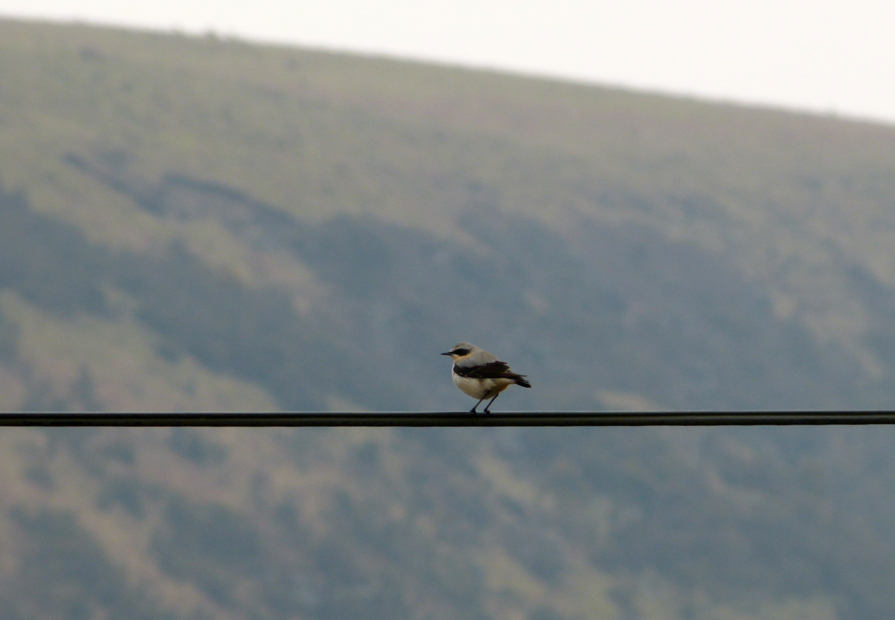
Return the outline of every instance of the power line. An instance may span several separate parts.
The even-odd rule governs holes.
[[[485,414],[446,412],[411,412],[341,413],[337,412],[187,413],[134,412],[88,413],[0,413],[0,426],[10,427],[332,427],[578,427],[691,426],[815,425],[882,425],[895,424],[895,411],[866,411],[741,411],[719,412],[698,411],[682,412],[509,412]]]

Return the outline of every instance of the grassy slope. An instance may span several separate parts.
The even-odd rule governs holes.
[[[872,405],[891,402],[895,335],[892,325],[895,130],[885,127],[414,64],[136,32],[0,22],[0,259],[0,406],[76,409],[446,408],[459,401],[431,355],[461,336],[487,343],[535,377],[538,389],[506,397],[506,407],[591,407],[635,402],[684,407]],[[888,433],[447,433],[31,432],[4,434],[3,536],[4,617],[101,611],[133,617],[347,617],[353,616],[520,617],[870,618],[895,610],[887,584],[893,467]],[[419,378],[418,386],[392,380],[394,372]]]
[[[869,292],[853,288],[889,286],[895,277],[887,197],[892,195],[895,132],[889,128],[443,68],[206,40],[70,27],[62,29],[5,22],[3,36],[2,180],[7,188],[24,192],[34,210],[75,223],[91,241],[141,252],[179,240],[211,266],[222,267],[246,284],[283,286],[307,306],[319,305],[321,283],[298,261],[251,250],[212,220],[181,222],[152,218],[119,192],[80,173],[64,157],[71,154],[117,161],[114,174],[139,187],[154,187],[170,172],[234,189],[311,224],[341,214],[364,214],[456,242],[457,251],[490,250],[458,220],[482,204],[497,213],[534,218],[563,238],[580,226],[581,217],[611,231],[625,224],[644,228],[654,244],[684,244],[728,265],[733,277],[759,288],[778,319],[789,321],[861,368],[855,371],[877,386],[891,373],[891,356],[873,342],[892,338]],[[611,266],[621,280],[638,279],[635,262]],[[667,393],[647,394],[663,406],[687,406]],[[522,291],[537,308],[546,290]],[[629,391],[637,386],[616,384],[604,389]],[[608,257],[587,255],[585,264]],[[725,406],[738,406],[732,394]],[[746,401],[739,406],[768,406]]]

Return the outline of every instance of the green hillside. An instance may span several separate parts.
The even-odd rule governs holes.
[[[494,351],[532,379],[533,390],[510,390],[494,405],[502,410],[891,408],[895,399],[895,127],[481,72],[238,42],[76,26],[0,21],[0,410],[461,410],[472,405],[449,381],[449,364],[437,354],[462,339]],[[895,458],[888,429],[493,431],[20,430],[3,434],[0,524],[0,611],[4,617],[289,618],[761,619],[861,620],[893,614]]]

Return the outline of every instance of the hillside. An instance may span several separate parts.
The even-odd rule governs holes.
[[[0,410],[456,410],[472,404],[451,385],[442,351],[458,340],[476,341],[529,375],[535,389],[510,391],[497,402],[503,410],[850,408],[892,407],[895,392],[895,128],[498,74],[225,40],[0,20]],[[889,429],[792,429],[556,431],[160,431],[15,431],[2,437],[0,592],[3,617],[302,618],[391,617],[871,619],[895,612],[891,566],[895,461]]]

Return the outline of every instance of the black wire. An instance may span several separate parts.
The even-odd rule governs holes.
[[[510,412],[483,414],[445,412],[413,413],[388,412],[368,413],[244,413],[156,413],[152,412],[132,413],[115,412],[109,413],[0,413],[0,426],[11,427],[326,427],[559,427],[585,426],[598,427],[623,426],[735,426],[758,425],[842,425],[895,424],[895,411],[741,411],[721,412]]]

